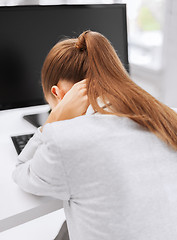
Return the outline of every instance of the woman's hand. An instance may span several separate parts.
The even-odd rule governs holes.
[[[86,79],[83,80],[74,84],[71,89],[67,92],[63,98],[52,110],[45,124],[53,122],[62,120],[71,119],[85,114],[89,105],[86,86]],[[42,133],[42,129],[41,127],[41,131]]]
[[[72,87],[65,95],[58,106],[56,106],[56,110],[57,112],[58,108],[59,105],[59,109],[62,105],[62,110],[66,118],[66,119],[70,119],[85,114],[86,111],[89,105],[87,93],[86,84],[86,79],[74,84]]]

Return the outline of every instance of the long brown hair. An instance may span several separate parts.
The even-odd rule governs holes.
[[[105,114],[113,114],[122,117],[127,117],[131,119],[148,129],[175,149],[177,149],[177,113],[164,104],[159,101],[133,82],[124,67],[109,40],[100,33],[87,30],[81,34],[78,38],[72,38],[59,41],[49,52],[44,62],[41,73],[42,85],[44,94],[50,93],[51,87],[57,84],[59,80],[63,79],[75,83],[83,79],[87,78],[87,92],[89,101],[95,111]],[[97,98],[100,97],[110,111],[107,111],[98,105]]]

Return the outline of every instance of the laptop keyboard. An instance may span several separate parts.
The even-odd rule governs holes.
[[[29,140],[34,134],[26,134],[24,135],[12,136],[11,138],[12,140],[16,150],[19,155],[20,153],[23,149]]]

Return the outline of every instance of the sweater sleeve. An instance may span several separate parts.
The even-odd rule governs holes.
[[[51,124],[46,124],[43,129],[42,133],[40,132],[40,128],[38,128],[34,135],[29,141],[18,157],[16,167],[12,173],[12,177],[16,184],[18,184],[20,188],[29,193],[40,196],[48,196],[56,198],[63,200],[69,200],[70,196],[66,178],[64,166],[63,166],[61,153],[59,147],[55,144],[55,140],[53,136]]]

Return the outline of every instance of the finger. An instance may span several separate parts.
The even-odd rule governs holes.
[[[84,96],[85,101],[88,101],[89,100],[87,95]]]
[[[86,88],[82,88],[81,90],[80,88],[80,92],[84,95],[87,94],[87,89]]]
[[[75,83],[76,84],[81,84],[87,81],[85,80],[87,79],[82,79],[84,80],[81,80]]]
[[[87,80],[88,79],[84,79],[79,82],[86,82]]]
[[[87,85],[85,84],[84,84],[79,87],[82,89],[87,89]]]
[[[86,89],[87,91],[87,85],[85,84],[79,84],[81,85],[76,85],[76,87],[79,91],[80,90]]]
[[[87,79],[84,79],[78,82],[80,85],[85,84],[87,83]]]
[[[74,86],[78,88],[84,88],[82,87],[87,85],[86,84],[79,82],[75,83],[73,86],[74,88]]]

